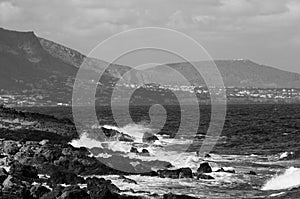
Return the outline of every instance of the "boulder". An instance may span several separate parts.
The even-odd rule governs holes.
[[[211,158],[211,155],[209,154],[205,154],[205,156],[203,157],[207,158]]]
[[[62,150],[60,146],[56,145],[46,145],[42,146],[35,152],[35,156],[40,156],[44,157],[47,162],[53,162],[53,161],[58,159],[62,154]]]
[[[74,173],[70,171],[56,170],[58,171],[54,171],[51,175],[50,173],[50,181],[53,185],[62,184],[74,185],[77,184],[84,184],[85,182],[84,178],[78,176]]]
[[[122,175],[117,179],[122,179],[123,181],[124,182],[132,184],[136,184],[138,183],[134,180],[128,178]]]
[[[52,191],[45,194],[40,198],[43,199],[55,199],[59,198],[60,194],[61,195],[64,188],[61,186],[55,186],[52,190]]]
[[[27,186],[30,186],[30,183],[26,185],[26,183],[11,175],[9,175],[4,181],[2,185],[3,186],[2,193],[4,197],[2,198],[31,198],[30,193]]]
[[[61,196],[60,195],[59,199],[90,199],[90,198],[87,192],[79,187],[79,186],[75,185],[77,186],[71,186],[67,187],[64,189],[63,190]]]
[[[4,168],[0,168],[0,183],[1,185],[8,176],[8,173]]]
[[[38,179],[38,170],[34,167],[30,165],[24,165],[16,161],[14,161],[11,165],[11,167],[9,173],[11,175],[18,177],[20,179],[24,179],[28,181],[31,181],[35,179]]]
[[[179,168],[181,169],[173,170],[158,170],[158,173],[159,177],[166,178],[171,178],[175,179],[184,178],[191,178],[193,177],[192,170],[189,168]]]
[[[235,170],[231,169],[227,169],[221,168],[219,169],[215,172],[220,172],[231,173],[235,173]]]
[[[247,174],[252,175],[257,175],[257,173],[253,171],[249,171],[249,173]]]
[[[104,127],[101,127],[101,129],[106,137],[109,138],[111,138],[119,140],[119,141],[132,142],[134,141],[134,138],[129,135],[123,133],[113,129],[109,129]]]
[[[137,149],[138,148],[132,147],[131,146],[130,152],[133,153],[137,153],[138,154],[139,153]]]
[[[52,190],[50,190],[44,186],[40,185],[42,184],[37,184],[33,186],[32,186],[30,190],[31,196],[35,198],[40,198],[47,193],[48,193]]]
[[[114,198],[118,198],[118,194],[116,193],[120,192],[120,189],[113,184],[112,184],[110,180],[106,180],[102,178],[98,178],[92,177],[94,178],[88,178],[86,179],[87,185],[87,190],[89,191],[90,197],[91,199],[95,199]]]
[[[204,174],[198,174],[197,177],[197,179],[202,179],[209,180],[213,180],[214,178],[212,176]]]
[[[201,163],[200,166],[197,171],[198,174],[209,173],[213,172],[212,171],[212,168],[210,166],[208,162],[203,162],[205,163]]]
[[[8,140],[6,141],[4,141],[3,144],[3,149],[5,153],[10,155],[14,155],[19,151],[20,147],[17,142]]]
[[[143,156],[150,156],[150,154],[148,150],[147,149],[143,149],[141,153],[139,153]]]
[[[143,135],[142,141],[145,142],[149,143],[154,142],[157,140],[159,140],[157,136],[156,136],[151,133],[147,132],[146,131]]]

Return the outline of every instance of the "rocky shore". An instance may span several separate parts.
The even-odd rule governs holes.
[[[130,179],[130,175],[134,173],[123,172],[109,167],[94,157],[88,149],[83,147],[77,148],[67,143],[74,139],[78,138],[74,124],[69,120],[61,120],[50,116],[39,114],[23,112],[1,106],[0,113],[0,198],[14,198],[35,199],[39,198],[48,199],[75,199],[79,198],[84,199],[125,198],[144,198],[143,193],[138,194],[133,190],[129,190],[133,194],[127,194],[128,190],[121,190],[108,179],[92,177],[102,175],[119,175],[121,180],[125,183],[129,183],[138,184],[134,180]],[[189,168],[184,168],[176,170],[167,170],[172,164],[166,164],[166,169],[155,171],[141,173],[141,175],[168,178],[192,178],[194,174]],[[189,196],[172,194],[159,195],[155,193],[146,193],[153,198],[164,198],[168,199],[181,198],[194,198]],[[148,135],[144,139],[148,141],[154,141],[158,138]],[[130,141],[126,135],[122,135],[126,141]],[[107,135],[113,131],[107,131]]]

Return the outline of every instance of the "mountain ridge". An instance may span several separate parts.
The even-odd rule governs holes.
[[[196,85],[206,85],[202,79],[195,75],[195,69],[191,68],[191,63],[172,63],[166,64],[170,69],[165,71],[161,70],[163,65],[159,65],[149,69],[143,70],[137,70],[127,66],[116,64],[109,64],[102,60],[88,57],[80,52],[46,39],[38,37],[34,32],[30,31],[25,32],[13,31],[0,28],[0,70],[2,71],[0,75],[0,90],[2,94],[25,95],[41,95],[46,96],[44,100],[50,100],[60,102],[71,102],[73,86],[79,68],[84,60],[87,67],[87,79],[83,81],[89,81],[89,74],[97,74],[105,69],[103,75],[100,79],[101,89],[110,92],[112,88],[121,78],[127,82],[139,85],[147,83],[183,84],[178,75],[174,75],[175,70],[185,75],[189,81]],[[214,60],[223,78],[226,87],[235,87],[282,88],[286,87],[295,88],[300,88],[300,75],[296,73],[284,71],[273,67],[258,64],[250,60]],[[203,70],[206,67],[204,62],[195,62],[196,66]],[[203,71],[205,76],[207,71]],[[216,78],[212,76],[209,78]],[[106,69],[108,65],[111,65]]]

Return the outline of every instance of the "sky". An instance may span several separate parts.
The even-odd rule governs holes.
[[[173,29],[184,33],[195,39],[206,49],[213,59],[249,59],[259,63],[276,67],[281,69],[300,73],[300,0],[294,0],[50,0],[0,0],[0,26],[4,28],[22,31],[34,31],[36,35],[67,46],[87,54],[100,42],[117,33],[134,28],[154,26]]]

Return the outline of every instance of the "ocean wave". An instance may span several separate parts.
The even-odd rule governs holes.
[[[102,146],[102,142],[99,141],[95,139],[89,138],[87,133],[83,133],[80,137],[79,139],[75,139],[70,142],[69,144],[70,144],[74,147],[85,147],[90,149],[93,148],[97,147],[98,148],[103,148]]]
[[[267,190],[280,190],[296,188],[296,187],[300,187],[300,168],[299,168],[292,167],[288,169],[283,173],[284,174],[278,175],[268,181],[262,188],[262,190],[266,191]]]
[[[151,128],[144,124],[139,124],[131,123],[122,127],[118,127],[109,125],[104,125],[103,127],[107,129],[113,129],[131,136],[135,138],[135,142],[139,142],[142,143],[142,139],[144,135],[144,133],[148,132],[149,133],[154,133],[155,130]]]

